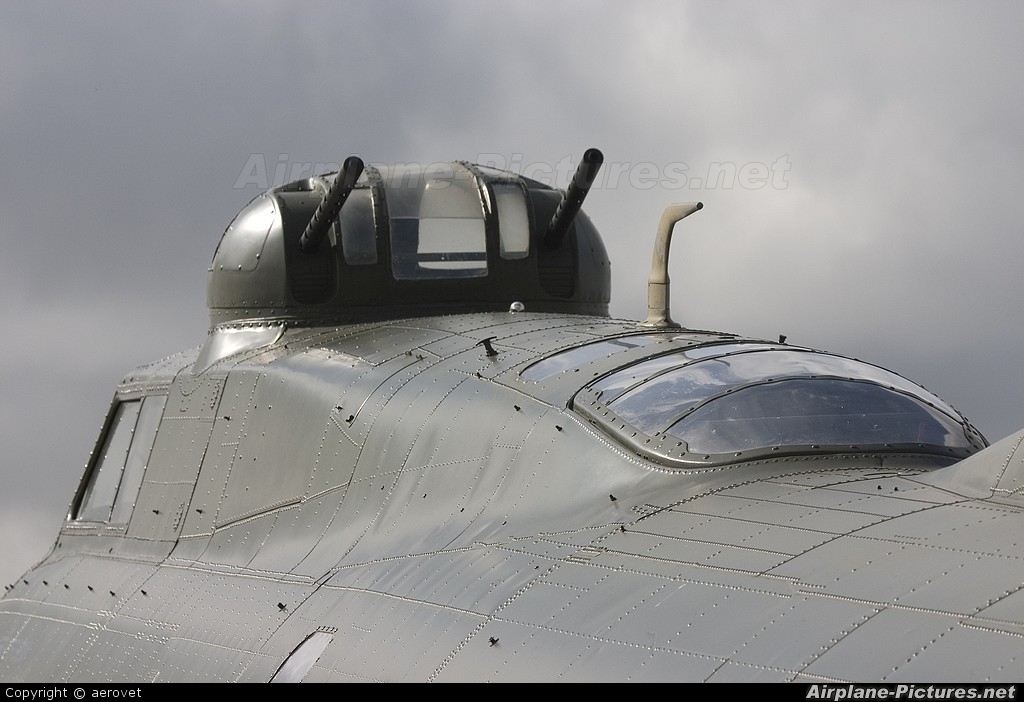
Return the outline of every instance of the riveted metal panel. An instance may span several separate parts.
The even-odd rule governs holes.
[[[400,513],[409,504],[411,491],[422,476],[413,466],[406,474],[411,444],[424,430],[430,434],[427,438],[429,442],[436,440],[434,414],[440,401],[459,383],[466,380],[465,376],[450,374],[434,375],[429,378],[420,378],[405,385],[395,393],[391,401],[382,409],[380,419],[368,438],[365,449],[360,458],[357,474],[362,475],[381,471],[383,494],[377,496],[377,513],[374,517],[374,537],[369,544],[364,544],[358,553],[351,555],[354,560],[367,560],[382,555],[375,544],[386,545],[385,553],[408,552],[412,544],[408,542],[409,536],[419,537],[406,520],[396,531],[390,531],[389,527],[397,517],[387,514],[394,509]],[[436,520],[436,514],[428,521],[419,520],[421,529],[432,529]],[[479,465],[481,453],[473,450],[474,458],[470,462]],[[435,500],[444,496],[438,494],[440,487],[435,485]],[[430,497],[429,493],[421,493],[419,498],[425,500]],[[458,467],[458,462],[453,462],[449,468]],[[400,539],[397,543],[393,542],[395,535]]]
[[[687,651],[681,651],[663,647],[652,640],[636,641],[587,641],[586,646],[579,651],[575,659],[568,660],[564,671],[559,676],[558,680],[564,682],[592,683],[601,682],[674,682],[698,679],[722,663],[717,659]]]
[[[482,335],[470,336],[449,335],[429,342],[416,347],[415,352],[423,353],[441,360],[445,360],[467,351],[475,349],[482,355],[486,354],[485,348],[482,343],[483,338],[490,338]]]
[[[198,356],[202,346],[195,346],[135,369],[123,379],[119,391],[126,386],[145,386],[151,384],[162,386],[170,383],[179,372],[193,365]]]
[[[646,331],[635,322],[600,321],[596,318],[580,323],[579,318],[572,326],[558,326],[525,328],[520,332],[513,335],[507,335],[499,339],[508,345],[527,350],[535,351],[546,354],[557,350],[597,341],[604,337]]]
[[[219,527],[299,500],[306,491],[329,412],[334,403],[334,392],[321,365],[307,363],[301,355],[277,361],[257,381],[241,435],[239,447],[231,468],[214,524]]]
[[[343,367],[336,369],[334,373],[338,391],[331,421],[335,428],[340,429],[353,445],[362,447],[381,410],[396,392],[407,382],[428,367],[430,361],[416,355],[410,354],[397,357],[375,369],[357,363],[346,372]],[[344,367],[350,364],[350,360],[338,359],[339,365]]]
[[[553,583],[542,577],[520,592],[495,614],[502,620],[531,626],[577,632],[582,636],[592,636],[603,627],[600,620],[609,615],[599,607],[591,611],[588,606],[600,603],[590,594],[600,590],[605,579],[616,576],[615,572],[590,569],[591,582],[585,586],[569,586],[563,583]],[[654,579],[647,578],[649,591],[666,585]],[[557,570],[579,567],[572,564],[565,564]],[[580,604],[582,599],[590,596],[590,603]],[[580,624],[585,628],[576,629]]]
[[[254,656],[253,651],[232,649],[218,644],[212,645],[201,641],[172,639],[168,644],[157,667],[153,672],[152,682],[211,682],[236,681]]]
[[[256,552],[251,554],[247,567],[266,572],[292,572],[309,553],[328,530],[339,513],[345,492],[343,488],[339,490],[327,492],[315,498],[303,501],[301,505],[284,509],[266,518],[269,529],[265,539]]]
[[[331,347],[361,359],[375,366],[404,355],[411,349],[447,336],[445,333],[427,329],[411,328],[396,325],[377,327],[336,340],[332,343]]]
[[[330,412],[316,459],[315,466],[305,493],[307,499],[327,492],[346,488],[352,477],[365,437],[359,434],[359,429],[366,428],[361,422],[358,427],[354,427],[355,417],[340,404]],[[357,400],[347,393],[342,396],[343,401]]]
[[[155,570],[125,600],[119,612],[116,620],[107,625],[131,636],[165,645],[173,638],[177,636],[180,628],[180,619],[176,614],[179,603],[164,601],[169,596],[180,595],[180,589],[168,587],[168,579]]]
[[[320,588],[282,628],[272,643],[283,661],[285,656],[315,628],[327,626],[337,630],[334,639],[321,656],[308,680],[426,680],[447,653],[452,650],[485,619],[480,615],[380,593],[348,590],[340,592],[331,588]]]
[[[364,682],[383,682],[367,679],[361,672],[345,672],[341,670],[336,670],[327,666],[331,665],[331,661],[325,664],[321,664],[318,660],[303,679],[303,683],[341,683]]]
[[[509,347],[496,340],[490,342],[496,355],[489,355],[484,344],[459,337],[454,337],[425,347],[424,351],[455,362],[448,363],[444,367],[454,372],[459,372],[466,375],[490,379],[499,377],[511,372],[522,363],[535,357],[533,353]]]
[[[124,637],[124,644],[108,651],[108,645],[94,647],[95,654],[100,664],[99,670],[95,676],[97,680],[118,682],[127,681],[137,681],[154,682],[158,681],[163,658],[167,655],[167,648],[162,643],[139,639],[135,637]],[[186,680],[192,681],[194,676],[186,676]]]
[[[562,561],[579,550],[578,544],[558,543],[552,537],[516,540],[509,543],[456,551],[410,556],[401,560],[397,571],[391,569],[392,560],[341,569],[330,581],[332,586],[384,590],[384,583],[415,599],[423,598],[446,605],[478,612],[490,612],[531,580],[542,577],[550,579]],[[413,579],[413,572],[421,574],[422,582]]]
[[[925,542],[937,548],[951,548],[1003,555],[1011,558],[1024,559],[1024,537],[1021,541],[1009,542],[1001,538],[1009,531],[1013,531],[1020,515],[1019,511],[997,505],[969,503],[942,506],[905,515],[862,530],[859,536],[917,543]]]
[[[271,512],[234,522],[215,531],[201,557],[202,562],[243,567],[248,565],[268,539],[268,535],[277,519],[277,512]]]
[[[542,475],[530,469],[540,454],[534,453],[526,458],[517,455],[516,461],[526,460],[525,469],[509,470],[506,475],[497,475],[488,467],[486,478],[496,487],[486,501],[489,508],[474,521],[473,530],[462,537],[468,542],[533,534],[545,528],[537,520],[542,515],[553,516],[557,522],[561,511],[552,508],[556,503],[565,508],[581,485],[600,491],[600,471],[574,450],[580,447],[567,436],[574,425],[567,423],[564,427],[542,414],[529,429],[543,452],[544,464],[553,459],[560,468]],[[381,515],[351,558],[355,560],[369,560],[383,553],[399,553],[413,545],[425,548],[420,531],[434,528],[438,517],[428,509],[420,519],[384,519],[393,512],[416,501],[430,498],[430,492],[411,492],[419,475],[410,471],[399,473],[393,469],[391,476],[381,476],[387,499],[376,498],[377,509]],[[395,404],[418,411],[416,415],[405,413],[399,421],[393,417],[386,424],[392,434],[404,439],[392,441],[392,436],[380,436],[380,451],[372,451],[374,436],[368,441],[366,455],[381,456],[380,464],[390,467],[392,461],[401,464],[405,459],[404,453],[395,459],[384,454],[410,445],[408,436],[422,426],[424,412],[413,402],[400,402],[396,396]],[[599,499],[589,502],[590,508],[609,519],[607,491]],[[512,522],[516,510],[507,511],[520,501],[537,506],[537,511],[519,512],[522,521]],[[387,530],[401,523],[423,525],[406,533],[402,540],[396,540],[397,534]],[[573,525],[577,528],[586,526],[586,520],[573,519]],[[483,498],[488,491],[481,489],[478,494]],[[559,449],[566,452],[559,462]],[[523,490],[536,494],[524,497]],[[550,427],[541,426],[550,421]],[[345,502],[353,496],[351,491]]]
[[[311,544],[307,543],[301,552],[297,550],[296,555],[302,559],[291,572],[317,578],[334,568],[363,533],[367,525],[377,514],[377,503],[374,498],[386,488],[385,479],[375,479],[372,475],[354,482],[348,489],[342,500],[334,498],[334,493],[329,493],[322,499],[309,503],[320,514],[330,517],[326,527],[318,529],[318,525],[311,525],[310,531],[319,536]]]
[[[791,675],[778,675],[782,671],[801,671],[826,652],[836,641],[863,624],[877,613],[877,609],[860,602],[818,598],[813,595],[799,595],[777,603],[773,608],[759,617],[760,627],[745,640],[737,642],[736,648],[729,656],[730,662],[741,664],[749,671],[764,670],[772,675],[748,677],[748,672],[736,670],[730,675],[731,679],[771,680],[790,679]],[[699,645],[699,641],[687,637],[688,646]]]
[[[138,497],[129,528],[128,535],[136,539],[170,541],[176,538],[183,524],[186,511],[194,489],[194,484],[190,482],[167,483],[158,481],[144,480]],[[201,455],[196,457],[196,462],[201,459]]]
[[[843,485],[842,489],[867,495],[886,495],[904,500],[917,502],[923,506],[943,504],[950,502],[949,493],[931,486],[910,479],[893,477],[888,480],[873,479],[869,477],[847,483]]]
[[[673,659],[674,665],[662,664],[660,669],[675,669],[675,674],[671,679],[682,680],[704,679],[723,663],[720,659],[684,651],[658,650],[645,644],[616,640],[596,639],[569,632],[497,620],[490,622],[467,641],[432,679],[441,682],[477,681],[512,682],[547,680],[568,681],[586,680],[623,682],[641,673],[645,664],[655,655],[666,655]]]
[[[659,601],[660,619],[654,611],[648,610],[633,623],[633,631],[638,632],[645,626],[650,627],[674,647],[727,658],[759,633],[763,627],[765,619],[778,616],[791,606],[790,597],[758,587],[756,582],[747,581],[743,587],[728,587],[700,582],[688,582],[679,587],[665,588]]]
[[[733,490],[729,489],[716,494],[703,496],[699,500],[684,503],[673,508],[674,511],[700,515],[720,515],[753,523],[789,527],[820,535],[845,533],[882,521],[885,517],[844,509],[835,509],[818,506],[788,503],[785,495],[772,498],[760,499],[735,495]]]
[[[948,611],[973,611],[987,617],[998,611],[990,607],[1024,587],[1024,558],[998,555],[959,552],[954,555],[948,555],[939,572],[928,571],[930,578],[899,599],[899,604]],[[1016,614],[1006,613],[1013,621],[1020,622],[1024,619],[1024,610],[1017,610]],[[1024,636],[1024,628],[1019,633]]]
[[[788,671],[762,665],[753,665],[731,661],[727,661],[708,678],[703,682],[747,683],[796,682],[816,683],[821,684],[821,679],[811,677],[802,679],[796,671]]]
[[[803,673],[835,680],[897,682],[911,679],[901,671],[903,666],[922,652],[932,643],[960,626],[954,617],[943,617],[917,611],[887,609],[877,614],[833,644],[828,651],[804,669]],[[957,659],[945,660],[946,672],[934,671],[939,676],[924,678],[932,682],[942,682],[948,680],[978,680],[977,675],[966,675],[963,669],[964,657],[969,655],[965,649]]]
[[[364,501],[372,505],[373,515],[360,514],[358,520],[374,519],[390,495],[409,453],[409,440],[417,435],[436,405],[437,399],[433,397],[426,402],[417,402],[428,389],[443,393],[445,389],[428,381],[424,384],[410,382],[417,376],[415,368],[403,368],[390,378],[385,395],[374,397],[351,424],[366,423],[372,428],[362,448],[345,497],[345,513],[350,514],[350,505],[358,512],[359,502]],[[460,382],[460,378],[452,377],[450,381]]]
[[[415,325],[420,328],[430,328],[461,335],[474,336],[478,333],[500,328],[507,337],[536,331],[540,329],[553,329],[579,326],[582,320],[588,321],[601,319],[606,322],[607,319],[545,313],[540,314],[528,312],[511,314],[503,312],[457,315],[419,319],[415,320]]]
[[[31,593],[24,588],[14,588],[20,596],[59,607],[86,612],[116,612],[154,570],[155,566],[117,559],[91,556],[75,556],[46,564],[34,572]]]
[[[423,424],[409,434],[409,447],[402,463],[406,471],[416,471],[423,467],[453,463],[486,457],[496,447],[518,449],[542,410],[522,400],[517,403],[501,395],[496,395],[491,385],[458,373],[449,373],[432,379],[423,389],[430,389],[430,398],[418,402],[424,409],[418,418]],[[470,415],[477,419],[480,426],[487,426],[487,431],[468,431],[460,420]],[[435,394],[435,390],[440,390],[440,399]]]
[[[979,618],[986,618],[991,620],[987,625],[1019,633],[1019,635],[1024,636],[1024,589],[1024,579],[1018,586],[1004,596],[991,603],[978,613]],[[979,622],[979,626],[984,626],[984,623]]]
[[[636,552],[651,558],[676,562],[745,570],[754,573],[767,571],[789,559],[792,555],[743,545],[736,545],[723,542],[713,542],[685,537],[670,537],[659,534],[639,533],[635,530],[630,530],[619,542],[631,552]],[[643,522],[645,528],[649,522]]]
[[[58,559],[48,559],[13,583],[10,590],[10,596],[32,602],[46,601],[47,598],[53,591],[48,584],[52,582],[56,584],[66,582],[75,569],[81,564],[81,557],[72,556]]]
[[[295,527],[304,520],[322,523],[322,516],[300,508],[311,496],[334,490],[348,480],[359,448],[349,424],[337,418],[345,409],[341,402],[357,404],[362,400],[348,394],[346,384],[356,384],[370,368],[362,362],[335,351],[315,349],[273,363],[257,383],[241,428],[238,449],[215,522],[220,528],[212,540],[208,555],[216,562],[244,565],[257,556],[261,568],[289,571],[313,546],[294,549]],[[330,437],[342,432],[341,449],[328,458],[323,455],[338,440]],[[272,533],[279,523],[286,526],[281,534]],[[307,402],[318,393],[321,402]],[[308,536],[311,524],[306,523],[304,534]],[[265,512],[275,513],[264,517],[257,516]],[[330,498],[339,501],[343,493]]]
[[[524,585],[551,567],[552,559],[510,550],[482,547],[473,550],[430,554],[383,561],[342,569],[329,580],[326,587],[342,590],[348,588],[373,591],[483,614],[490,613]]]
[[[814,488],[833,490],[851,499],[857,496],[869,497],[873,505],[877,498],[892,498],[893,501],[877,500],[880,509],[890,508],[892,514],[901,514],[923,508],[931,504],[941,504],[949,501],[949,494],[901,477],[900,471],[883,469],[876,471],[840,470],[825,472],[804,472],[794,473],[786,477],[785,482],[792,485]]]
[[[333,671],[348,672],[356,671],[374,678],[402,682],[418,682],[427,680],[438,664],[443,654],[456,646],[472,628],[478,625],[479,618],[471,614],[454,610],[425,607],[418,603],[397,601],[391,598],[378,597],[369,604],[370,614],[378,614],[378,621],[362,642],[356,655],[346,654],[344,662],[320,659]],[[346,639],[333,642],[339,652],[349,643]]]
[[[207,657],[231,665],[248,657],[229,655],[223,651],[251,652],[259,649],[311,591],[309,586],[296,583],[286,583],[268,578],[242,577],[205,571],[163,568],[146,583],[145,588],[149,594],[145,602],[156,601],[160,604],[147,615],[165,623],[171,631],[169,648],[183,655],[190,655],[188,643],[207,645]],[[141,607],[143,602],[137,598],[135,604]],[[193,649],[202,650],[204,646],[194,645]],[[214,654],[213,647],[224,650]],[[234,626],[239,622],[245,622],[245,626]]]
[[[287,357],[304,350],[316,348],[325,344],[348,333],[352,333],[360,328],[354,325],[345,327],[298,327],[286,328],[280,339],[272,346],[258,349],[242,354],[235,365],[235,369],[246,368],[261,368],[279,359]]]
[[[42,617],[24,618],[26,625],[3,651],[3,673],[5,681],[19,681],[72,680],[86,682],[103,678],[89,671],[97,663],[87,657],[91,654],[93,645],[101,638],[101,632],[84,624],[70,624],[67,620]],[[40,650],[45,650],[46,656],[39,656]]]
[[[990,498],[1024,507],[1024,431],[1019,431],[996,443],[982,455],[973,456],[945,469],[920,477],[920,481],[951,490],[960,495],[979,498]]]
[[[236,456],[241,438],[245,430],[255,388],[259,378],[259,371],[235,371],[228,376],[218,412],[211,434],[211,439],[198,476],[194,493],[182,532],[184,536],[212,533],[224,497],[227,479]]]
[[[794,555],[815,547],[833,538],[834,534],[767,524],[754,520],[732,517],[688,514],[682,510],[672,510],[678,513],[659,521],[659,535],[691,541],[756,550],[761,550],[784,555]],[[654,526],[645,521],[632,532],[642,532]]]
[[[369,432],[378,422],[378,416],[391,398],[412,378],[423,371],[423,362],[409,357],[399,357],[389,363],[395,367],[388,372],[386,381],[366,391],[376,393],[368,397],[368,401],[358,408],[346,433],[358,442],[366,442],[359,451],[359,456],[341,503],[330,526],[295,571],[317,577],[335,566],[362,536],[379,513],[384,495],[395,482],[397,471],[387,453],[388,439],[387,418],[381,420],[381,427],[374,435],[385,439],[374,444]],[[336,472],[340,480],[344,472]],[[398,452],[392,449],[391,456]]]
[[[214,420],[224,385],[224,375],[213,374],[194,376],[186,372],[178,374],[170,389],[163,419],[199,419]]]
[[[898,662],[898,670],[887,679],[911,682],[961,683],[965,680],[991,682],[1014,683],[1020,680],[1022,659],[1007,658],[1006,653],[1009,648],[1016,647],[1015,639],[1020,637],[1022,633],[1009,634],[990,630],[986,628],[960,624],[952,627],[939,636],[922,644],[920,653]]]
[[[487,507],[489,501],[517,452],[514,448],[494,447],[489,455],[483,458],[455,460],[403,471],[391,490],[390,495],[372,529],[349,556],[348,561],[373,559],[380,552],[395,553],[392,542],[413,553],[466,545],[474,541],[470,525]]]
[[[569,588],[565,585],[550,586],[544,579],[531,587],[497,615],[504,620],[511,620],[526,625],[569,632],[596,639],[610,639],[726,658],[761,631],[766,613],[781,613],[790,606],[789,597],[749,587],[726,587],[695,582],[679,582],[663,578],[653,578],[640,573],[618,572],[586,565],[567,565],[563,567],[589,569],[590,585]]]
[[[200,535],[202,536],[181,537],[174,543],[170,553],[170,558],[178,562],[191,564],[200,559],[209,542],[209,535]]]
[[[159,427],[144,479],[145,483],[187,483],[193,487],[210,438],[214,419],[188,416],[165,415]]]
[[[157,675],[167,648],[167,638],[165,633],[142,622],[120,616],[111,620],[104,630],[104,635],[93,644],[89,658],[83,661],[76,678],[87,677],[91,679],[120,682],[125,681],[150,681]]]
[[[926,546],[847,536],[813,552],[798,557],[774,570],[775,574],[798,577],[816,592],[837,596],[853,597],[867,601],[883,603],[902,603],[907,596],[939,578],[949,577],[948,573],[979,560],[976,556],[966,553],[958,554]],[[956,612],[975,613],[988,602],[988,595],[965,588],[965,599],[960,600]],[[952,577],[969,577],[966,572]]]
[[[87,681],[116,679],[119,670],[132,680],[132,652],[141,656],[157,653],[158,646],[148,644],[134,636],[123,635],[117,619],[123,615],[125,603],[153,571],[154,567],[114,559],[93,557],[75,557],[48,564],[37,570],[31,589],[24,587],[17,599],[6,598],[0,611],[4,618],[17,617],[23,622],[21,644],[13,640],[4,649],[3,658],[7,679],[48,680],[59,674],[62,678]],[[54,670],[53,660],[25,647],[25,642],[47,646],[47,652],[64,661]]]
[[[901,564],[916,570],[921,580],[897,600],[902,604],[939,609],[946,611],[973,612],[986,608],[1020,589],[1024,584],[1024,545],[1018,540],[1006,540],[1005,535],[1013,532],[1016,512],[1001,506],[969,503],[943,506],[904,516],[859,532],[858,537],[876,539],[889,544],[909,544],[908,548],[901,552]],[[927,551],[928,565],[917,565],[925,556],[915,554],[912,561],[902,556],[905,551]]]
[[[819,599],[812,595],[793,596],[781,590],[772,591],[771,582],[704,570],[714,582],[701,582],[702,570],[690,569],[688,577],[652,577],[633,572],[631,580],[626,574],[591,565],[564,565],[538,582],[497,615],[503,619],[514,619],[535,627],[552,628],[601,638],[602,624],[608,638],[725,659],[738,659],[753,665],[765,665],[782,670],[794,670],[811,661],[827,649],[831,642],[873,615],[876,610],[863,603]],[[576,570],[575,585],[566,583],[568,573]],[[546,620],[537,620],[537,613],[545,613]]]
[[[625,503],[612,500],[612,496],[629,497],[630,491],[625,485],[635,485],[642,472],[637,461],[637,472],[633,474],[629,462],[614,464],[607,461],[607,454],[600,443],[589,440],[589,431],[566,413],[550,410],[538,417],[529,431],[530,451],[518,453],[513,466],[497,488],[489,510],[474,522],[475,538],[479,540],[509,539],[542,532],[583,529],[598,525],[634,519]]]
[[[878,489],[882,482],[871,482],[875,494],[847,491],[842,484],[837,484],[835,472],[830,471],[816,474],[800,475],[802,485],[783,484],[783,479],[777,479],[743,483],[720,494],[767,501],[772,504],[781,502],[805,507],[811,510],[826,510],[826,514],[837,519],[845,519],[847,514],[864,515],[873,524],[881,519],[917,511],[922,505],[901,498],[899,492],[892,492],[891,486],[885,491]],[[812,475],[816,477],[817,485],[809,479]],[[885,477],[887,486],[889,478]]]
[[[163,416],[127,532],[129,537],[153,540],[174,540],[180,532],[210,438],[225,379],[213,375],[196,377],[182,371],[172,384]]]

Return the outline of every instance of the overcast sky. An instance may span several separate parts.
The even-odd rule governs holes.
[[[7,4],[0,28],[0,212],[3,361],[0,379],[0,430],[4,449],[0,503],[0,581],[10,583],[51,547],[119,379],[136,366],[204,341],[206,271],[222,230],[265,180],[358,154],[369,162],[493,161],[551,178],[593,145],[605,153],[604,176],[584,207],[603,234],[613,263],[613,316],[643,319],[652,239],[664,205],[700,199],[706,208],[683,223],[672,248],[672,317],[688,326],[775,338],[873,361],[918,381],[960,409],[993,441],[1024,426],[1021,363],[1024,238],[1023,5],[1019,3],[447,2],[203,3],[43,2]]]

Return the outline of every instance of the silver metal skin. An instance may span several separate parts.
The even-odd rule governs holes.
[[[353,321],[326,321],[323,308],[343,296],[307,304],[290,297],[287,277],[254,303],[271,311],[262,317],[232,294],[249,286],[235,265],[230,288],[215,289],[216,321],[205,344],[135,370],[118,386],[108,420],[52,551],[0,599],[0,679],[11,681],[569,681],[1008,682],[1020,677],[1024,636],[1024,431],[990,447],[962,417],[928,392],[879,368],[778,343],[713,332],[649,327],[596,314],[552,310],[540,284],[479,310],[443,311],[453,279],[438,282],[443,300],[429,299],[430,284],[417,286],[426,310],[416,311],[414,294],[400,291],[402,316],[383,297],[374,319],[365,298]],[[611,387],[625,395],[683,372],[713,367],[725,375],[762,357],[791,376],[745,380],[682,414],[822,381],[886,397],[885,411],[904,404],[947,429],[946,439],[920,440],[851,445],[781,442],[712,455],[695,451],[666,431],[640,430],[618,417]],[[297,241],[307,222],[267,219],[259,224],[268,241],[234,248],[268,255]],[[341,291],[346,273],[391,275],[386,259],[353,273],[337,249],[320,246]],[[551,212],[535,216],[522,269],[531,271]],[[241,270],[287,273],[292,258],[256,264],[238,254]],[[488,238],[487,272],[499,276],[501,263]],[[816,367],[860,368],[821,379]],[[454,259],[455,276],[481,264]],[[294,196],[269,194],[274,208]],[[586,238],[570,230],[564,246]]]

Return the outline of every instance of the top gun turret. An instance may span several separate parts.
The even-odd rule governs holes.
[[[462,162],[416,166],[365,166],[353,156],[335,177],[319,176],[287,184],[259,195],[240,212],[224,232],[209,271],[208,293],[211,327],[259,321],[284,320],[310,325],[464,312],[508,310],[512,302],[521,302],[527,310],[607,315],[610,296],[610,265],[600,234],[579,208],[604,159],[598,149],[589,149],[566,194],[520,175]]]

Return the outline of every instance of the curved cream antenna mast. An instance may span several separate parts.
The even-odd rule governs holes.
[[[670,240],[676,223],[703,207],[702,202],[673,204],[666,207],[661,219],[656,239],[648,285],[648,317],[641,325],[649,327],[680,327],[669,316],[670,297],[668,267]]]

